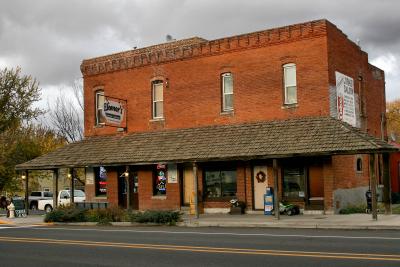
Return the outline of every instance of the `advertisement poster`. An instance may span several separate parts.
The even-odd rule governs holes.
[[[126,127],[126,100],[123,100],[106,96],[104,98],[104,104],[102,112],[102,115],[106,125],[119,127],[124,128]]]
[[[337,109],[338,119],[350,124],[355,127],[356,125],[355,103],[354,90],[354,82],[352,78],[345,75],[341,73],[336,71],[336,79],[337,101]]]
[[[176,183],[178,182],[178,178],[176,177],[178,177],[177,166],[176,164],[168,164],[168,183]]]

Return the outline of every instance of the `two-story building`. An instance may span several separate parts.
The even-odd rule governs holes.
[[[85,126],[85,139],[18,166],[18,170],[71,168],[86,167],[86,192],[88,201],[105,201],[111,204],[142,210],[153,209],[180,209],[194,201],[196,193],[200,208],[207,212],[227,212],[230,199],[235,197],[246,203],[248,212],[264,209],[263,197],[266,187],[274,187],[281,201],[297,203],[304,211],[315,210],[333,213],[351,204],[356,205],[365,204],[365,192],[377,183],[386,203],[390,202],[390,185],[387,154],[395,149],[386,143],[385,108],[385,72],[368,63],[368,55],[333,24],[326,20],[320,20],[213,40],[196,37],[94,58],[83,61],[81,67],[84,80]]]

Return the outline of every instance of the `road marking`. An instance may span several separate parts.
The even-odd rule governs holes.
[[[95,247],[115,247],[120,248],[143,249],[174,251],[185,251],[194,252],[215,253],[239,254],[258,255],[286,256],[295,257],[302,257],[323,258],[342,259],[363,260],[384,261],[400,261],[400,255],[384,254],[342,253],[310,251],[312,252],[302,251],[272,250],[249,249],[239,248],[209,247],[195,246],[162,245],[156,244],[115,243],[111,242],[84,241],[80,240],[63,240],[53,239],[31,238],[5,237],[0,237],[0,241],[7,242],[34,243],[68,245],[90,246]]]
[[[394,237],[360,236],[351,236],[329,235],[309,235],[287,234],[279,234],[257,233],[245,233],[223,232],[207,232],[185,231],[174,231],[152,230],[143,230],[121,229],[104,229],[82,228],[54,227],[41,227],[40,230],[51,230],[55,229],[59,230],[76,231],[88,231],[111,232],[121,232],[144,233],[149,233],[172,234],[180,234],[203,235],[215,235],[238,236],[250,236],[273,237],[287,237],[310,238],[347,239],[361,239],[384,240],[400,240],[400,237]]]

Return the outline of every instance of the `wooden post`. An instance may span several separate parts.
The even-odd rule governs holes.
[[[58,185],[59,169],[54,169],[53,172],[53,208],[57,208],[58,206]]]
[[[195,217],[198,218],[199,218],[199,214],[198,199],[198,184],[197,169],[197,165],[194,161],[193,166],[193,179],[194,179],[193,183],[194,197],[195,213]]]
[[[125,169],[124,177],[126,185],[127,195],[127,200],[126,205],[127,203],[127,209],[130,210],[131,210],[131,198],[130,183],[130,179],[129,166],[126,166],[126,171]]]
[[[68,172],[69,175],[67,176],[70,176],[71,180],[70,181],[70,203],[72,207],[74,204],[74,183],[73,168],[70,168]]]
[[[275,218],[279,220],[280,219],[279,204],[279,194],[278,176],[278,172],[277,159],[273,159],[273,167],[274,185],[274,204]]]
[[[371,154],[369,155],[370,163],[370,179],[372,198],[372,216],[373,220],[377,220],[377,193],[376,188],[377,190],[377,184],[375,170],[375,154]]]
[[[25,205],[26,215],[29,215],[29,194],[28,190],[29,180],[29,170],[26,170],[25,173]]]
[[[388,153],[384,153],[382,154],[383,164],[383,186],[384,184],[383,193],[383,200],[385,208],[385,214],[388,215],[392,213],[391,208],[391,181],[390,172],[389,155]]]

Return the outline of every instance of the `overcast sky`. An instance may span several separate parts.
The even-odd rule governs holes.
[[[318,19],[326,18],[335,24],[354,41],[360,40],[362,49],[368,53],[370,62],[384,70],[386,74],[386,92],[388,101],[400,98],[400,0],[337,0],[333,1],[271,0],[230,0],[226,1],[218,0],[125,0],[40,0],[30,1],[13,0],[0,2],[0,68],[20,66],[25,73],[33,75],[39,80],[42,88],[42,103],[45,107],[47,99],[51,101],[58,92],[57,87],[67,90],[76,79],[81,77],[80,64],[83,59],[104,55],[130,49],[135,46],[139,47],[165,42],[165,37],[168,33],[178,40],[195,36],[212,39]]]

